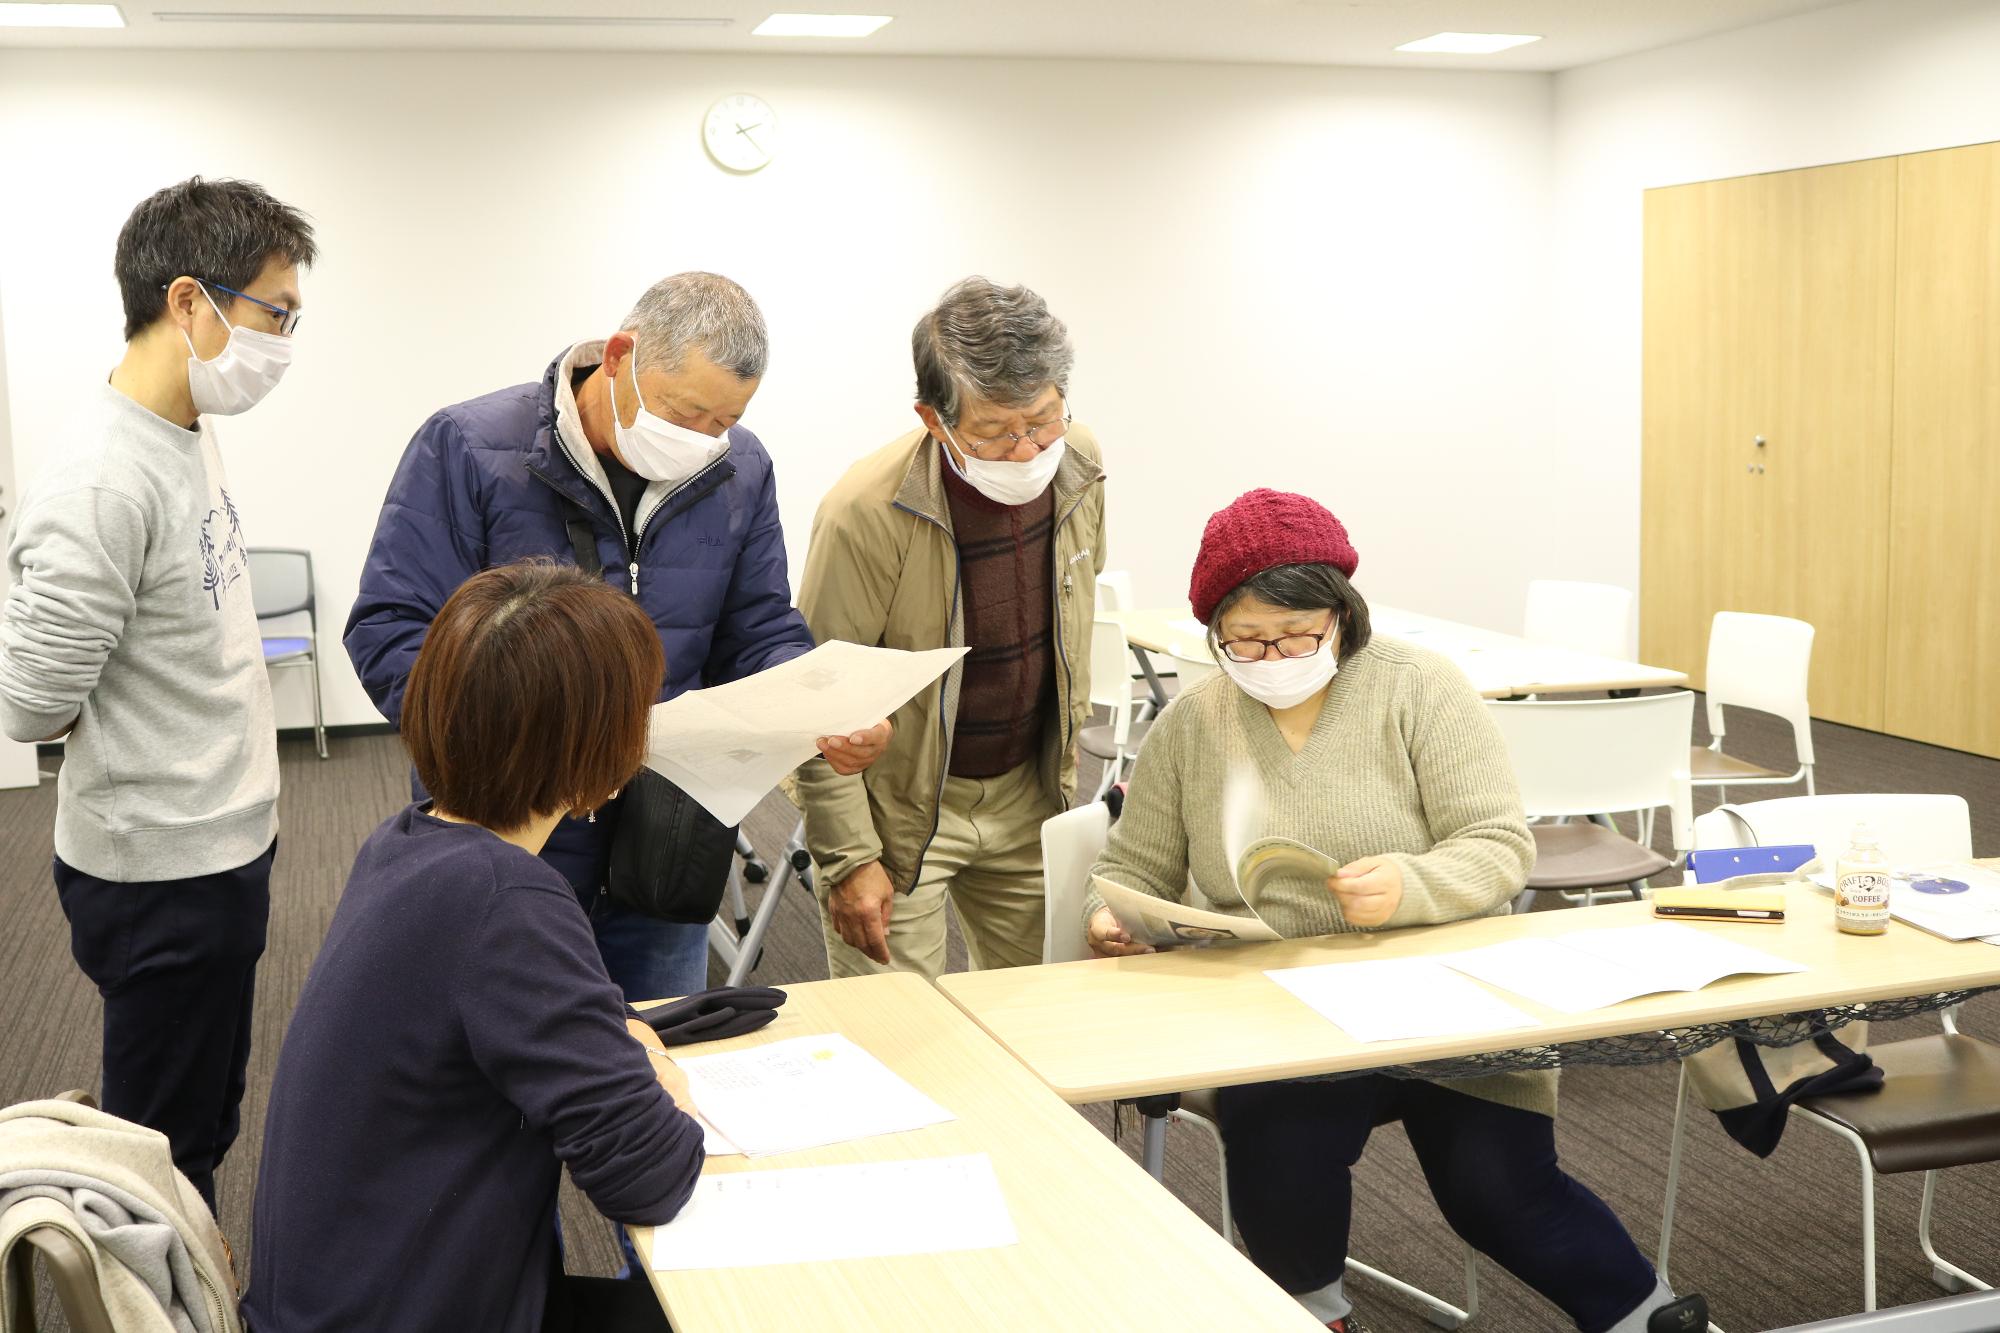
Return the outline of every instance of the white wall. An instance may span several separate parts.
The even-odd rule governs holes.
[[[18,508],[20,494],[16,483],[9,425],[4,329],[0,329],[0,535],[8,531],[12,513]],[[35,747],[0,737],[0,789],[34,786],[39,779]],[[11,576],[4,559],[0,559],[0,600],[4,600],[11,585]]]
[[[1589,574],[1595,555],[1627,540],[1621,520],[1545,486],[1552,420],[1546,353],[1552,132],[1548,76],[1157,64],[505,54],[119,53],[0,51],[0,307],[22,475],[58,450],[70,405],[117,357],[119,315],[109,269],[117,226],[146,192],[195,172],[253,177],[317,218],[325,259],[309,277],[299,361],[271,401],[221,430],[253,542],[311,547],[319,558],[331,723],[376,720],[336,644],[383,489],[409,433],[436,406],[536,376],[570,339],[605,334],[647,282],[676,269],[707,266],[739,278],[762,302],[775,334],[773,368],[746,421],[773,448],[795,570],[818,497],[850,460],[912,424],[908,328],[940,290],[969,271],[1034,284],[1071,325],[1078,349],[1074,404],[1108,444],[1111,563],[1132,570],[1142,603],[1183,605],[1187,571],[1206,514],[1253,484],[1311,490],[1345,518],[1363,555],[1361,584],[1380,600],[1504,626],[1517,621],[1524,580],[1540,572]],[[733,179],[708,166],[696,139],[701,110],[717,95],[742,89],[771,99],[784,125],[785,151],[761,176]],[[303,682],[281,680],[281,722],[302,720]]]
[[[1643,192],[1646,188],[2000,140],[2000,5],[1988,0],[1866,0],[1556,75],[1558,273],[1555,357],[1556,422],[1546,467],[1614,515],[1624,536],[1606,566],[1612,581],[1637,587],[1640,496],[1642,231]]]

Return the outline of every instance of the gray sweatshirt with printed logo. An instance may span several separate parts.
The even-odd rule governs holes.
[[[14,523],[8,555],[13,584],[0,611],[0,728],[16,740],[42,740],[71,725],[58,784],[55,850],[64,862],[95,877],[121,882],[169,880],[233,869],[259,857],[276,836],[278,779],[272,699],[252,604],[243,532],[212,436],[180,429],[105,384],[89,392],[75,432],[27,492]]]

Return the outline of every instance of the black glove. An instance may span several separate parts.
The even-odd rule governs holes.
[[[753,1032],[771,1023],[787,997],[784,991],[769,987],[717,987],[641,1012],[637,1015],[657,1032],[664,1045],[671,1047],[724,1039]]]

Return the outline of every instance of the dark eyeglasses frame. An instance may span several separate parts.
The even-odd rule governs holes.
[[[1311,656],[1318,652],[1326,640],[1334,631],[1334,625],[1330,624],[1327,630],[1316,633],[1289,634],[1272,639],[1242,638],[1218,642],[1218,648],[1233,661],[1243,665],[1268,659],[1268,649],[1277,648],[1281,659],[1294,660]],[[1286,654],[1279,645],[1291,639],[1313,639],[1313,646],[1309,651],[1293,654]],[[1230,651],[1234,644],[1255,643],[1263,650],[1255,658],[1245,659]]]

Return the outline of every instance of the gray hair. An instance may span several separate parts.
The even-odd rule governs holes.
[[[722,276],[705,272],[686,272],[659,280],[642,295],[620,327],[637,335],[639,364],[644,369],[673,371],[682,367],[689,349],[696,349],[743,381],[762,377],[768,361],[768,332],[759,307],[740,285]]]
[[[1051,314],[1044,299],[1024,286],[1002,287],[982,277],[967,277],[946,291],[936,307],[917,322],[912,335],[917,403],[934,408],[946,423],[956,425],[966,396],[1008,407],[1025,407],[1051,383],[1065,393],[1074,356],[1065,324]]]

